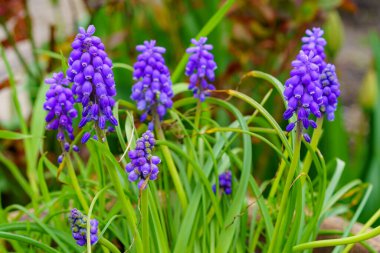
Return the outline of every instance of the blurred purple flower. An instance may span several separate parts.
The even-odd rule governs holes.
[[[92,24],[86,30],[81,27],[72,45],[72,51],[69,58],[69,66],[67,73],[69,81],[73,82],[72,91],[77,97],[76,102],[81,103],[83,107],[82,118],[79,124],[80,128],[84,127],[89,121],[94,121],[96,128],[105,129],[108,122],[115,127],[118,123],[112,112],[115,101],[113,98],[116,94],[116,91],[111,59],[106,54],[104,45],[99,37],[93,36],[95,28]],[[81,140],[84,144],[88,139],[86,133]]]
[[[137,61],[134,65],[133,79],[137,81],[132,88],[131,100],[136,101],[138,110],[143,112],[140,119],[142,121],[146,120],[148,116],[158,115],[160,120],[162,120],[168,108],[171,108],[173,103],[172,101],[173,93],[169,70],[165,64],[165,61],[162,55],[166,50],[165,48],[156,46],[156,41],[153,40],[149,41],[145,41],[143,45],[137,45],[136,50],[142,53],[137,56]],[[149,125],[149,129],[153,130],[152,121]]]
[[[320,76],[320,82],[322,86],[323,92],[323,102],[320,108],[321,111],[326,114],[326,116],[329,121],[333,121],[335,117],[335,112],[337,108],[338,100],[339,95],[340,97],[340,86],[335,70],[335,66],[332,64],[327,64],[322,73]]]
[[[198,41],[192,38],[191,43],[196,46],[190,47],[185,51],[190,55],[189,60],[186,67],[185,74],[190,77],[189,89],[193,91],[194,97],[198,98],[203,102],[207,96],[211,95],[210,94],[209,90],[215,90],[214,84],[210,84],[215,80],[215,74],[214,72],[217,67],[216,63],[215,63],[213,54],[208,51],[213,50],[213,46],[209,44],[205,44],[208,38],[204,37],[201,37]]]
[[[86,245],[87,241],[86,237],[87,233],[86,227],[87,228],[88,217],[75,208],[70,211],[71,212],[69,216],[69,222],[71,227],[72,235],[76,242],[79,246],[83,246]],[[90,226],[90,230],[91,236],[90,234],[91,245],[95,244],[98,240],[98,221],[95,219],[91,219],[90,222],[91,228]]]
[[[224,191],[224,193],[228,195],[232,193],[232,175],[231,171],[227,171],[219,175],[219,188]],[[216,185],[215,183],[212,187],[213,192],[216,193]]]

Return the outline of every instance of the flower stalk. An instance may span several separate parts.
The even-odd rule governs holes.
[[[183,187],[178,173],[169,149],[167,146],[160,146],[161,150],[163,154],[168,169],[173,181],[177,193],[183,210],[185,211],[187,209],[188,201],[187,203],[187,198]],[[158,116],[156,114],[155,119],[155,127],[157,139],[160,140],[166,141],[165,136],[162,129],[160,120]]]
[[[317,119],[317,128],[314,130],[311,142],[310,144],[313,151],[317,150],[316,149],[323,132],[322,128],[323,122],[323,117]],[[302,168],[302,173],[306,175],[308,175],[309,170],[312,162],[312,156],[310,152],[308,151],[304,160]],[[303,185],[305,182],[305,177],[302,177],[301,181]]]
[[[142,192],[141,203],[142,223],[142,240],[144,248],[144,253],[149,253],[150,251],[149,240],[150,242],[149,233],[149,216],[148,203],[148,199],[149,189],[141,189],[140,191]]]
[[[72,163],[70,158],[69,155],[65,155],[65,160],[68,170],[68,174],[70,178],[72,185],[73,188],[77,196],[82,207],[85,212],[88,212],[89,207],[87,202],[82,192],[76,175],[75,170]]]
[[[359,242],[364,241],[377,236],[380,235],[380,226],[379,226],[374,229],[368,232],[357,235],[344,238],[336,239],[321,240],[317,241],[300,244],[293,247],[293,251],[300,251],[308,249],[326,247],[327,247],[350,244]]]
[[[293,181],[294,175],[298,166],[299,162],[301,143],[301,133],[302,129],[300,124],[298,122],[296,128],[297,126],[295,145],[293,151],[293,157],[291,162],[284,189],[283,194],[281,199],[279,212],[277,216],[277,221],[276,221],[272,239],[268,251],[269,253],[276,252],[282,241],[279,237],[279,231],[283,229],[280,228],[286,224],[283,221],[284,216],[287,206],[288,197],[289,195],[291,186]]]

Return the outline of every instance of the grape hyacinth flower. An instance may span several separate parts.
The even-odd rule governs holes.
[[[321,73],[325,66],[326,65],[325,60],[326,56],[324,51],[324,47],[325,47],[327,43],[325,39],[322,37],[324,33],[324,31],[320,28],[312,28],[311,30],[309,29],[306,30],[306,36],[302,38],[302,40],[303,44],[302,49],[306,55],[309,55],[310,51],[314,51],[314,55],[318,55],[321,61],[316,64],[318,64],[320,73]]]
[[[320,105],[320,110],[325,113],[327,118],[329,121],[333,121],[335,117],[335,112],[337,108],[338,98],[340,95],[340,86],[335,70],[335,66],[332,64],[327,64],[322,73],[320,76],[320,82],[322,86],[323,92],[323,102],[321,106]]]
[[[143,112],[140,118],[141,121],[145,121],[148,117],[157,114],[160,120],[162,120],[167,110],[172,107],[173,102],[172,101],[173,93],[169,70],[165,64],[165,61],[162,55],[166,50],[165,48],[156,46],[156,41],[153,40],[149,41],[145,41],[143,45],[137,45],[136,50],[142,53],[137,56],[137,61],[134,65],[133,79],[137,81],[133,86],[132,89],[131,99],[137,102],[137,109]],[[153,123],[149,122],[149,129],[153,131]]]
[[[214,85],[210,83],[213,82],[215,78],[215,74],[214,72],[217,67],[216,63],[215,63],[213,54],[208,51],[213,50],[213,46],[209,44],[205,44],[208,38],[205,37],[201,37],[198,41],[192,38],[191,43],[196,46],[190,47],[185,51],[190,55],[189,60],[186,67],[185,74],[190,77],[189,89],[193,91],[194,97],[199,98],[202,103],[206,99],[204,98],[210,95],[209,90],[215,90]]]
[[[301,50],[296,59],[292,63],[293,69],[290,73],[290,77],[285,84],[284,96],[288,103],[288,107],[283,116],[285,120],[289,120],[293,114],[297,114],[297,121],[301,126],[301,132],[304,127],[306,129],[310,126],[316,129],[317,125],[314,120],[309,119],[310,114],[312,114],[318,118],[322,116],[319,107],[323,103],[322,90],[320,89],[319,78],[319,69],[317,64],[321,61],[318,55],[314,55],[314,51],[310,51],[308,55]],[[297,122],[292,122],[285,128],[288,132],[293,130]],[[307,142],[311,142],[308,133],[303,133],[304,138]]]
[[[133,182],[139,179],[138,188],[140,189],[143,185],[145,189],[144,184],[146,180],[156,180],[159,172],[157,165],[161,162],[160,158],[152,155],[152,151],[155,145],[155,141],[153,133],[149,129],[137,141],[135,150],[130,150],[128,155],[131,160],[131,162],[126,165],[126,172],[129,173],[128,179]]]
[[[48,112],[45,119],[47,123],[46,129],[51,130],[58,130],[57,136],[57,140],[61,142],[63,149],[64,153],[58,158],[58,163],[62,163],[64,154],[70,150],[70,145],[68,140],[74,140],[73,128],[72,124],[73,118],[77,118],[77,112],[73,105],[74,105],[74,99],[73,94],[71,90],[68,86],[69,82],[64,76],[65,75],[61,72],[57,73],[54,73],[52,78],[45,79],[45,83],[50,85],[50,87],[46,94],[46,101],[42,107]],[[74,145],[73,147],[72,147],[74,151],[79,151],[78,147]]]
[[[112,127],[118,125],[117,119],[113,116],[112,109],[115,103],[113,98],[116,94],[115,82],[112,67],[112,62],[105,51],[105,47],[100,38],[93,35],[95,31],[95,27],[91,24],[86,30],[81,27],[72,45],[72,51],[69,58],[69,67],[67,71],[67,75],[70,82],[73,82],[72,91],[77,97],[76,103],[81,103],[83,107],[82,118],[79,124],[80,128],[84,127],[88,122],[95,121],[95,128],[105,130],[108,121],[112,126],[107,131],[111,131]],[[86,132],[81,139],[84,144],[91,136],[91,132]]]
[[[71,212],[69,216],[69,222],[71,227],[72,235],[76,242],[79,246],[82,246],[86,245],[87,241],[86,236],[87,236],[87,232],[86,227],[87,227],[88,217],[75,208],[70,211]],[[90,230],[91,236],[90,234],[91,245],[95,244],[98,240],[98,221],[95,219],[91,219],[90,222]]]
[[[224,191],[224,193],[228,195],[232,193],[232,175],[231,171],[227,171],[219,175],[219,188]],[[216,193],[216,185],[215,183],[212,187],[213,192]]]

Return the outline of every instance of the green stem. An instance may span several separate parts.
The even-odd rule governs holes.
[[[106,166],[109,172],[110,177],[119,198],[122,204],[122,210],[129,223],[130,227],[134,230],[134,237],[136,244],[137,252],[143,252],[143,248],[140,235],[137,229],[137,221],[136,216],[132,214],[134,213],[129,212],[129,210],[133,210],[133,208],[130,202],[126,197],[124,193],[123,187],[120,181],[119,176],[115,167],[111,166]],[[106,147],[109,151],[109,148],[107,140],[105,137],[103,138],[104,134],[100,129],[99,127],[95,126],[96,133],[99,139],[101,140],[103,139]],[[104,160],[107,160],[107,158],[104,154]]]
[[[86,235],[87,247],[87,252],[90,253],[92,252],[91,243],[91,239],[90,235],[91,235],[90,231],[91,227],[91,222],[92,211],[94,207],[96,202],[99,197],[103,192],[111,187],[112,186],[107,186],[103,188],[94,196],[87,214],[88,220],[87,218],[86,231],[87,237]]]
[[[277,171],[275,180],[274,181],[270,190],[269,196],[268,198],[268,202],[271,203],[274,199],[275,194],[278,193],[277,190],[278,187],[283,174],[286,167],[286,163],[285,159],[282,159],[279,167]],[[284,154],[285,158],[289,157],[288,156],[288,154],[286,150],[285,149]]]
[[[362,234],[344,238],[323,240],[305,243],[297,245],[293,247],[293,251],[299,251],[307,249],[324,247],[328,247],[340,245],[350,244],[359,242],[364,241],[377,236],[380,235],[380,226],[379,226],[374,229],[368,232]]]
[[[322,135],[322,133],[323,117],[317,119],[317,127],[313,133],[313,134],[310,145],[313,151],[315,151],[317,147],[319,141]],[[302,173],[306,175],[308,175],[309,170],[311,165],[312,160],[312,156],[310,152],[311,151],[308,151],[303,163]],[[303,185],[305,181],[305,177],[302,177],[301,181]]]
[[[368,220],[358,233],[359,234],[363,233],[367,229],[375,222],[376,222],[376,220],[380,218],[380,209],[378,209],[376,213]],[[347,245],[347,246],[342,253],[348,253],[354,245],[355,244],[349,244],[351,245]]]
[[[259,239],[260,236],[263,228],[263,222],[260,222],[255,232],[255,235],[252,241],[249,246],[249,252],[255,252]]]
[[[143,252],[143,248],[141,240],[140,235],[137,230],[137,222],[136,217],[131,213],[127,211],[129,210],[133,210],[133,208],[130,202],[126,197],[122,186],[120,182],[119,177],[117,173],[116,168],[108,166],[106,166],[109,172],[110,176],[120,200],[122,204],[122,209],[131,227],[134,231],[135,238],[136,244],[137,252]]]
[[[148,185],[147,188],[143,190],[142,191],[141,207],[142,217],[142,240],[144,248],[144,253],[149,253],[150,250],[149,245],[149,220],[148,201]]]
[[[109,241],[104,238],[100,238],[99,241],[99,243],[107,248],[113,253],[120,253],[119,249],[113,244]]]
[[[161,146],[161,150],[165,159],[169,172],[173,180],[174,185],[180,201],[184,213],[186,209],[188,204],[186,195],[182,184],[178,173],[169,149],[167,146]],[[161,127],[161,124],[158,117],[155,117],[155,127],[158,139],[161,140],[166,141],[163,131]]]
[[[277,252],[275,246],[279,244],[282,240],[281,241],[279,237],[278,239],[280,229],[285,211],[286,211],[286,206],[288,199],[289,194],[294,175],[299,163],[300,152],[301,144],[301,126],[298,122],[297,125],[297,130],[296,135],[295,146],[293,152],[293,156],[290,167],[287,177],[284,189],[283,195],[282,195],[280,207],[276,222],[272,239],[270,243],[269,249],[268,251],[269,253],[273,252]]]
[[[201,113],[202,111],[202,105],[200,100],[198,100],[197,103],[194,122],[194,127],[192,135],[192,141],[194,148],[196,148],[197,138],[197,134],[198,134],[197,130],[199,129]],[[192,174],[192,169],[193,169],[189,163],[187,170],[187,175],[189,179],[190,180],[191,180]],[[196,154],[192,154],[193,157]]]
[[[199,99],[197,102],[197,103],[195,115],[194,124],[194,128],[192,137],[192,141],[194,145],[195,146],[196,146],[197,136],[197,130],[199,129],[201,113],[202,113],[202,103]]]
[[[301,224],[303,218],[304,212],[304,198],[305,200],[304,194],[301,183],[298,179],[295,183],[291,196],[288,197],[293,198],[295,198],[296,204],[295,209],[294,220],[290,221],[292,222],[290,230],[289,236],[285,245],[284,252],[291,252],[291,250],[292,246],[298,242],[297,239],[299,236]]]
[[[66,154],[65,157],[65,161],[68,168],[68,172],[72,185],[82,207],[86,213],[88,212],[89,208],[89,207],[85,198],[82,192],[76,175],[73,165],[69,156],[69,154]]]
[[[29,237],[12,233],[0,231],[0,238],[10,240],[15,240],[20,242],[24,244],[28,244],[41,249],[45,252],[50,253],[58,253],[59,251],[47,245]]]
[[[309,220],[307,226],[304,228],[302,237],[300,242],[304,242],[311,241],[309,240],[317,235],[312,233],[316,233],[315,228],[315,227],[319,226],[317,225],[320,218],[323,206],[323,204],[325,200],[325,194],[327,186],[327,171],[324,169],[325,167],[323,158],[321,157],[321,161],[320,162],[324,165],[322,166],[317,164],[318,160],[314,160],[315,165],[316,163],[316,168],[320,167],[321,169],[317,170],[318,172],[318,176],[320,177],[319,181],[318,200],[313,211],[313,215],[311,220]],[[303,189],[306,189],[306,185],[303,185]],[[313,159],[316,159],[315,154]]]
[[[86,229],[87,231],[87,252],[90,253],[91,253],[92,249],[91,247],[90,230],[91,225],[89,221],[91,220],[92,212],[93,209],[95,205],[96,201],[101,195],[102,193],[111,187],[112,186],[107,186],[103,188],[94,196],[94,197],[91,204],[87,214],[88,220]],[[104,247],[110,250],[111,252],[116,253],[120,253],[120,250],[119,252],[118,248],[105,238],[103,238],[100,234],[99,239],[99,243]]]

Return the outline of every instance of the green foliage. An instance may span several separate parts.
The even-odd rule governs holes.
[[[348,135],[343,129],[341,111],[334,123],[318,121],[319,127],[314,130],[311,144],[302,141],[295,133],[286,133],[275,112],[284,106],[283,85],[279,79],[263,71],[251,70],[243,75],[237,88],[245,81],[258,82],[263,94],[255,90],[247,95],[243,89],[218,89],[202,104],[190,95],[182,75],[187,57],[183,51],[191,36],[209,36],[216,42],[224,36],[222,27],[227,26],[223,20],[236,1],[229,0],[219,6],[219,1],[205,1],[203,7],[178,18],[180,24],[186,24],[182,31],[176,23],[168,24],[165,18],[175,16],[160,5],[155,13],[136,3],[135,8],[110,16],[108,8],[101,8],[90,17],[100,33],[109,36],[126,26],[129,30],[128,43],[116,43],[119,54],[113,55],[119,98],[113,111],[119,123],[114,134],[108,136],[104,143],[93,140],[82,146],[79,154],[69,152],[60,166],[53,164],[55,141],[45,132],[43,104],[47,86],[41,85],[34,101],[32,117],[29,122],[22,117],[13,75],[3,49],[1,52],[10,78],[13,101],[21,131],[0,130],[0,141],[17,141],[24,144],[27,175],[23,175],[18,162],[8,158],[4,149],[0,149],[0,163],[29,198],[31,203],[24,205],[0,205],[0,250],[39,252],[83,252],[84,248],[76,246],[66,219],[71,208],[77,208],[100,222],[99,240],[97,244],[85,246],[87,252],[286,252],[349,244],[345,250],[349,250],[351,243],[360,242],[380,234],[379,227],[369,232],[363,231],[353,237],[348,233],[361,214],[370,219],[365,226],[372,226],[379,217],[378,204],[379,139],[380,109],[378,103],[373,109],[373,150],[368,183],[363,183],[353,171],[355,167],[349,164]],[[159,45],[169,48],[167,53],[173,74],[175,102],[164,122],[155,121],[157,144],[155,152],[162,160],[158,181],[150,182],[144,191],[139,191],[134,183],[130,183],[123,167],[129,162],[127,153],[147,126],[134,121],[139,116],[135,105],[127,100],[131,84],[132,59],[127,52],[132,51],[134,45],[144,40],[149,35],[155,34]],[[337,214],[351,220],[339,239],[315,241],[322,232],[319,226],[328,218]],[[296,19],[300,23],[312,20],[319,5],[329,10],[337,5],[339,1],[305,1]],[[224,195],[218,188],[216,195],[212,190],[212,184],[218,185],[218,174],[231,169],[233,177],[232,195]],[[44,50],[36,50],[38,54],[59,60],[63,71],[68,66],[64,55]],[[376,60],[376,72],[380,73],[379,40],[373,36],[372,42]],[[218,43],[214,43],[222,68],[229,57]],[[270,181],[257,176],[259,170],[269,171]],[[152,28],[151,34],[145,30],[136,31],[141,24]],[[76,134],[75,145],[81,138],[83,130]],[[184,1],[181,5],[192,6],[194,1]],[[254,24],[255,29],[265,33],[258,24]],[[86,228],[89,242],[90,223]],[[344,248],[338,246],[333,251],[338,252]],[[276,58],[272,66],[279,65]]]

